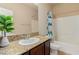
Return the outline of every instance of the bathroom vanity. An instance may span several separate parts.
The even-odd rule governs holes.
[[[21,55],[50,55],[50,40],[48,40],[44,42],[37,46],[33,48],[27,52],[26,52]]]
[[[19,44],[19,40],[14,41],[9,44],[9,46],[2,48],[0,48],[0,55],[50,55],[50,41],[47,36],[37,35],[39,36],[34,36],[35,38],[39,38],[40,40],[40,41],[34,44],[28,45],[21,45]]]

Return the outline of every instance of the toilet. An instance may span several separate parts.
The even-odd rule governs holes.
[[[57,55],[58,53],[59,48],[60,50],[60,45],[59,45],[54,42],[55,43],[50,43],[51,53],[51,55]]]

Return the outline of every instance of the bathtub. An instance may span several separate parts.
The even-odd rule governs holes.
[[[55,49],[53,50],[57,49],[57,51],[59,51],[63,52],[67,55],[79,55],[79,46],[71,44],[58,41],[54,41],[54,43],[50,43],[51,47],[51,49]]]

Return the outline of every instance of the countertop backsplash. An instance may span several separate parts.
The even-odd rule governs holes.
[[[10,42],[22,39],[27,38],[27,35],[31,36],[30,37],[39,35],[39,33],[37,32],[33,32],[35,33],[24,34],[14,35],[8,36],[8,38]],[[0,37],[0,41],[2,38],[3,37]]]

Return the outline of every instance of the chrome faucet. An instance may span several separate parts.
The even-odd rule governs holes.
[[[27,34],[27,39],[30,38],[30,34]]]
[[[26,39],[26,35],[23,34],[21,37],[22,39]]]

